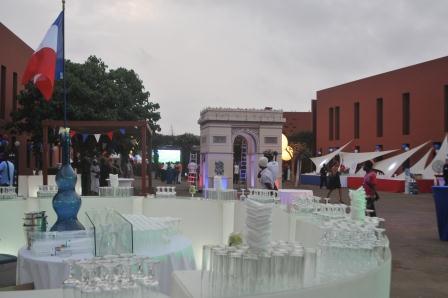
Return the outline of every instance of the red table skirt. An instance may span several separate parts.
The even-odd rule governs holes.
[[[386,179],[377,178],[377,190],[380,191],[400,193],[403,193],[405,189],[405,184],[404,180],[400,180]],[[432,193],[433,180],[429,180],[419,179],[417,182],[418,188],[420,193]],[[358,188],[362,185],[363,181],[363,177],[347,177],[347,186],[353,189]]]

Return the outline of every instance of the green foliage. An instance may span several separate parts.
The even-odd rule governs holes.
[[[151,128],[155,131],[159,131],[160,127],[156,123],[160,119],[159,104],[149,101],[150,93],[144,89],[142,81],[134,71],[123,68],[111,69],[100,59],[91,55],[83,64],[66,61],[65,68],[68,106],[67,113],[68,120],[140,120],[145,119],[149,121]],[[18,97],[19,109],[11,114],[13,121],[6,126],[11,132],[16,133],[28,132],[32,134],[34,140],[42,141],[42,132],[41,121],[45,119],[63,120],[63,90],[62,81],[56,81],[55,91],[50,102],[45,101],[34,85],[28,84]],[[54,141],[55,136],[50,133],[50,141]]]

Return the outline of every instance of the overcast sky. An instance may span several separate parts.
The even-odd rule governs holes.
[[[179,134],[186,132],[199,133],[198,119],[200,110],[207,106],[220,107],[262,108],[268,106],[288,111],[311,111],[310,99],[315,98],[316,91],[360,78],[445,56],[448,48],[448,1],[444,0],[290,0],[66,0],[66,57],[77,62],[82,62],[91,54],[101,57],[112,69],[121,66],[134,69],[140,76],[153,101],[160,104],[162,133]],[[62,7],[59,0],[0,0],[0,20],[35,50]]]

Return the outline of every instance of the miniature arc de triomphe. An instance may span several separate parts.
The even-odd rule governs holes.
[[[224,166],[224,172],[222,176],[228,189],[233,187],[234,143],[238,136],[242,137],[247,145],[247,150],[245,155],[246,187],[251,188],[259,188],[260,186],[257,176],[259,171],[258,162],[264,151],[268,150],[277,151],[279,154],[277,159],[279,167],[277,180],[281,179],[281,144],[282,128],[285,121],[282,110],[260,109],[241,109],[219,108],[207,108],[201,111],[198,122],[200,126],[200,164],[200,186],[202,183],[203,188],[213,188],[216,163],[221,161]]]

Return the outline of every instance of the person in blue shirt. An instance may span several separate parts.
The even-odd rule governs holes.
[[[0,170],[0,186],[11,186],[13,185],[14,175],[14,164],[8,160],[8,155],[7,153],[3,153],[1,157]]]

